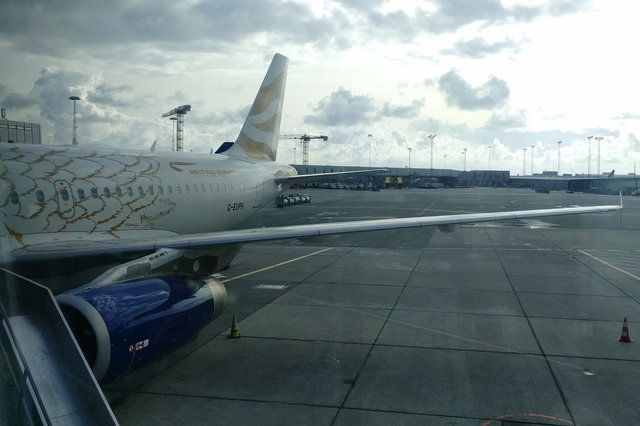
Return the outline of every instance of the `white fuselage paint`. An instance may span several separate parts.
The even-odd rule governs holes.
[[[0,228],[0,249],[5,253],[17,248],[29,249],[30,245],[51,241],[57,237],[64,240],[88,238],[93,240],[180,235],[232,229],[245,220],[258,208],[273,201],[279,190],[273,178],[296,174],[295,169],[287,165],[222,155],[213,155],[78,148],[62,146],[4,145],[0,146],[0,216],[4,222]],[[62,239],[59,233],[65,233]]]

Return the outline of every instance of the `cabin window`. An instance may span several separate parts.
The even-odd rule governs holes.
[[[84,200],[86,197],[85,198],[85,193],[84,189],[80,188],[77,191],[78,197],[80,200]]]
[[[98,197],[98,192],[96,188],[91,188],[91,194],[92,198],[97,199]]]
[[[170,186],[168,186],[168,192],[169,194],[173,194],[173,188]]]
[[[68,191],[64,188],[62,188],[59,192],[61,197],[63,201],[68,201],[69,199],[69,195]]]
[[[176,192],[177,194],[181,194],[182,192],[181,186],[180,185],[176,185]]]
[[[186,193],[190,193],[190,190],[189,185],[185,185],[185,191]]]
[[[224,183],[221,184],[221,189],[222,191],[226,191],[227,189],[226,184]]]
[[[143,197],[144,195],[144,191],[142,187],[143,186],[138,186],[138,193],[140,197]]]
[[[108,198],[111,196],[111,192],[110,192],[109,188],[105,187],[103,190],[104,196]]]
[[[41,190],[37,190],[36,193],[36,198],[38,202],[44,202],[44,195],[42,191]]]
[[[161,194],[163,194],[163,187],[160,185],[158,185],[157,190],[158,188],[158,193]]]
[[[206,189],[204,184],[201,184],[201,192],[206,192]]]
[[[118,197],[122,197],[123,195],[122,189],[118,186],[117,188],[116,186],[116,194]]]
[[[11,203],[16,204],[20,203],[19,202],[19,198],[18,195],[15,191],[11,191],[10,195],[9,195]]]
[[[211,192],[213,192],[213,187],[211,183],[208,184],[209,190]]]
[[[148,193],[153,196],[154,194],[154,190],[153,185],[149,185],[148,189]]]
[[[133,197],[133,190],[129,185],[127,188],[127,194],[131,197]]]
[[[193,187],[195,193],[199,192],[198,191],[198,188],[196,184],[194,184]]]

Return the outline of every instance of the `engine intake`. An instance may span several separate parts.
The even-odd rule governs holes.
[[[103,383],[109,382],[142,366],[166,356],[197,336],[202,329],[223,311],[226,297],[226,289],[222,283],[212,278],[194,278],[183,276],[161,276],[136,279],[108,285],[85,285],[62,294],[56,298],[97,380]]]

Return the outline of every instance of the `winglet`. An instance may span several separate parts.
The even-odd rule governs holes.
[[[234,146],[228,151],[231,155],[239,153],[238,148],[246,155],[253,158],[266,161],[275,161],[279,136],[288,63],[288,58],[280,54],[275,54],[270,66],[250,110]]]

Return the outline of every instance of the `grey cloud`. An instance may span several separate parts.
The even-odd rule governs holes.
[[[16,51],[60,57],[83,57],[110,58],[115,63],[126,63],[126,58],[135,55],[138,63],[142,57],[146,64],[162,71],[161,64],[171,60],[171,56],[185,51],[222,53],[237,52],[241,43],[251,41],[258,37],[265,46],[278,46],[286,43],[307,44],[319,50],[330,48],[346,49],[355,43],[366,43],[370,40],[391,39],[409,41],[421,34],[438,34],[457,31],[461,27],[478,22],[487,26],[516,21],[530,21],[546,14],[556,16],[579,11],[590,3],[584,1],[577,3],[563,0],[544,7],[513,6],[505,7],[497,0],[437,0],[435,12],[419,7],[410,15],[402,11],[379,12],[382,0],[368,2],[363,0],[341,1],[342,7],[332,7],[323,16],[316,16],[310,6],[303,2],[285,2],[274,0],[238,0],[199,1],[186,3],[164,0],[131,2],[123,0],[115,0],[107,3],[4,0],[2,8],[3,24],[0,28],[0,36],[9,42]]]
[[[477,36],[476,38],[469,40],[456,42],[452,48],[441,50],[441,53],[472,58],[481,58],[502,52],[503,51],[516,51],[519,47],[521,45],[508,38],[503,41],[499,42],[490,43],[486,40]]]
[[[636,120],[640,119],[640,114],[629,112],[627,112],[616,116],[611,118],[617,120]]]
[[[0,28],[0,34],[12,42],[17,50],[62,57],[84,55],[105,56],[104,52],[120,52],[124,54],[134,54],[130,46],[152,44],[164,51],[220,51],[236,49],[238,43],[258,35],[267,37],[271,45],[293,40],[311,43],[321,46],[333,43],[332,36],[340,37],[340,28],[349,28],[345,23],[345,14],[337,10],[333,16],[315,18],[309,6],[303,3],[290,2],[285,5],[276,0],[250,0],[239,2],[234,0],[204,1],[187,4],[167,0],[132,2],[116,0],[104,4],[92,2],[62,2],[44,1],[30,5],[18,0],[7,0],[3,5],[3,24]]]
[[[44,118],[55,120],[59,115],[60,111],[68,111],[70,104],[68,98],[73,95],[83,96],[80,89],[91,80],[91,76],[77,72],[60,71],[53,69],[46,68],[41,71],[41,75],[35,83],[31,94],[41,100],[41,114]]]
[[[133,95],[132,93],[133,89],[130,85],[113,86],[109,86],[103,83],[98,85],[95,89],[89,92],[87,96],[87,100],[94,103],[103,105],[123,107],[124,106],[132,106],[133,99]]]
[[[627,138],[633,151],[637,152],[640,151],[640,139],[636,134],[632,133],[631,133],[629,134],[628,134]]]
[[[550,15],[555,16],[562,16],[570,14],[579,12],[582,10],[588,9],[592,4],[591,0],[555,0],[550,3],[548,10]]]
[[[348,90],[341,88],[319,101],[317,105],[313,107],[315,113],[304,117],[304,123],[326,126],[338,126],[345,125],[352,126],[360,124],[367,124],[371,122],[375,115],[375,107],[373,99],[365,95],[354,95]]]
[[[525,111],[522,110],[514,114],[498,112],[493,113],[483,128],[488,131],[501,131],[509,129],[513,129],[526,127],[527,120]]]
[[[424,100],[414,100],[408,105],[394,105],[386,102],[380,108],[373,99],[365,95],[354,95],[348,90],[341,88],[321,100],[316,105],[312,107],[315,113],[304,117],[304,123],[326,126],[355,126],[365,124],[369,124],[376,119],[390,118],[407,119],[416,118],[424,104]]]
[[[32,97],[26,96],[19,94],[15,93],[11,93],[2,99],[0,102],[1,105],[9,109],[25,109],[33,106],[37,104],[37,100]]]
[[[472,110],[494,108],[504,104],[508,99],[510,91],[506,82],[494,76],[490,76],[488,80],[480,87],[474,88],[458,74],[454,69],[439,77],[439,87],[445,96],[448,104],[466,110]]]
[[[440,32],[451,31],[473,22],[480,21],[494,22],[503,20],[507,17],[507,12],[499,0],[439,0],[440,9],[436,13],[428,18],[430,26],[435,32]]]
[[[382,117],[405,118],[416,118],[419,114],[421,109],[424,105],[424,100],[414,100],[410,105],[402,106],[398,106],[385,103],[381,109],[380,108],[379,115]]]

